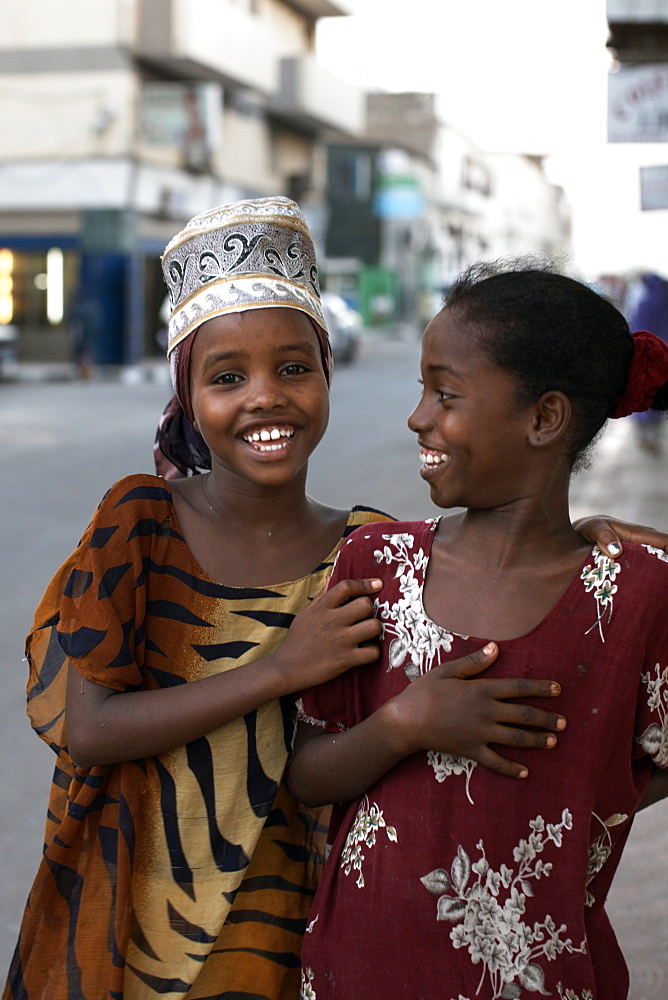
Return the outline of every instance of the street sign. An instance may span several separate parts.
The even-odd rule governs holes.
[[[668,64],[650,64],[633,67],[624,67],[608,75],[608,142],[668,142]]]

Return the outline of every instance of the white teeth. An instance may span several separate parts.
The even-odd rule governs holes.
[[[270,430],[265,428],[261,430],[244,435],[244,440],[256,446],[256,449],[262,452],[281,450],[287,446],[289,440],[293,437],[295,433],[293,429],[280,429],[275,427]],[[278,442],[280,443],[270,444],[266,442]]]
[[[287,446],[287,442],[280,442],[282,443],[274,444],[260,445],[258,450],[262,452],[275,451],[284,449]]]
[[[429,452],[421,451],[420,456],[420,460],[423,465],[432,466],[447,462],[450,457],[446,454],[437,454]]]

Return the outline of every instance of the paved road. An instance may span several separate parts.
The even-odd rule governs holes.
[[[0,384],[0,546],[3,584],[0,605],[0,667],[3,695],[0,705],[2,811],[0,815],[0,856],[4,861],[0,895],[0,978],[9,963],[27,890],[39,860],[52,754],[30,731],[24,713],[25,664],[21,662],[23,641],[33,609],[51,572],[73,547],[106,487],[125,473],[152,470],[151,447],[156,418],[169,393],[163,379],[129,385],[116,382],[28,382]],[[311,464],[309,487],[314,496],[342,505],[363,501],[403,517],[430,516],[434,513],[417,472],[417,452],[404,420],[418,396],[418,343],[410,339],[385,343],[368,341],[357,364],[338,370],[333,385],[331,425]],[[638,819],[611,897],[611,914],[632,970],[631,1000],[665,1000],[668,995],[668,923],[664,899],[668,886],[668,803],[646,811]],[[600,458],[593,470],[581,475],[573,485],[573,514],[610,510],[623,517],[668,526],[668,460],[655,460],[635,450],[627,421],[614,422],[599,448]]]

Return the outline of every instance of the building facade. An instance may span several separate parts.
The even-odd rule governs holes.
[[[423,326],[437,309],[445,289],[465,266],[477,260],[532,253],[568,256],[571,248],[570,211],[562,190],[549,182],[539,158],[510,154],[494,154],[480,149],[474,141],[439,119],[436,95],[427,93],[367,94],[367,121],[363,140],[330,143],[328,163],[328,227],[326,241],[326,269],[329,285],[348,298],[358,297],[357,304],[367,323],[381,323],[399,320]]]
[[[160,351],[160,308],[164,295],[158,258],[171,235],[192,215],[223,201],[280,192],[299,199],[317,238],[323,232],[326,177],[325,130],[334,128],[344,135],[359,135],[363,122],[363,94],[319,67],[314,54],[316,20],[345,13],[338,3],[321,0],[111,0],[74,0],[59,6],[36,0],[10,0],[3,10],[3,29],[0,38],[0,94],[0,322],[18,326],[20,359],[63,360],[71,356],[68,316],[81,301],[94,303],[98,322],[91,341],[96,362],[127,365]]]

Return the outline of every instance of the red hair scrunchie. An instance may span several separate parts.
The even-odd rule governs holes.
[[[645,411],[650,408],[656,393],[668,380],[668,345],[656,335],[648,331],[638,331],[633,334],[634,346],[634,354],[629,367],[627,385],[624,391],[618,398],[613,411],[609,416],[616,418],[627,416],[633,413]]]

